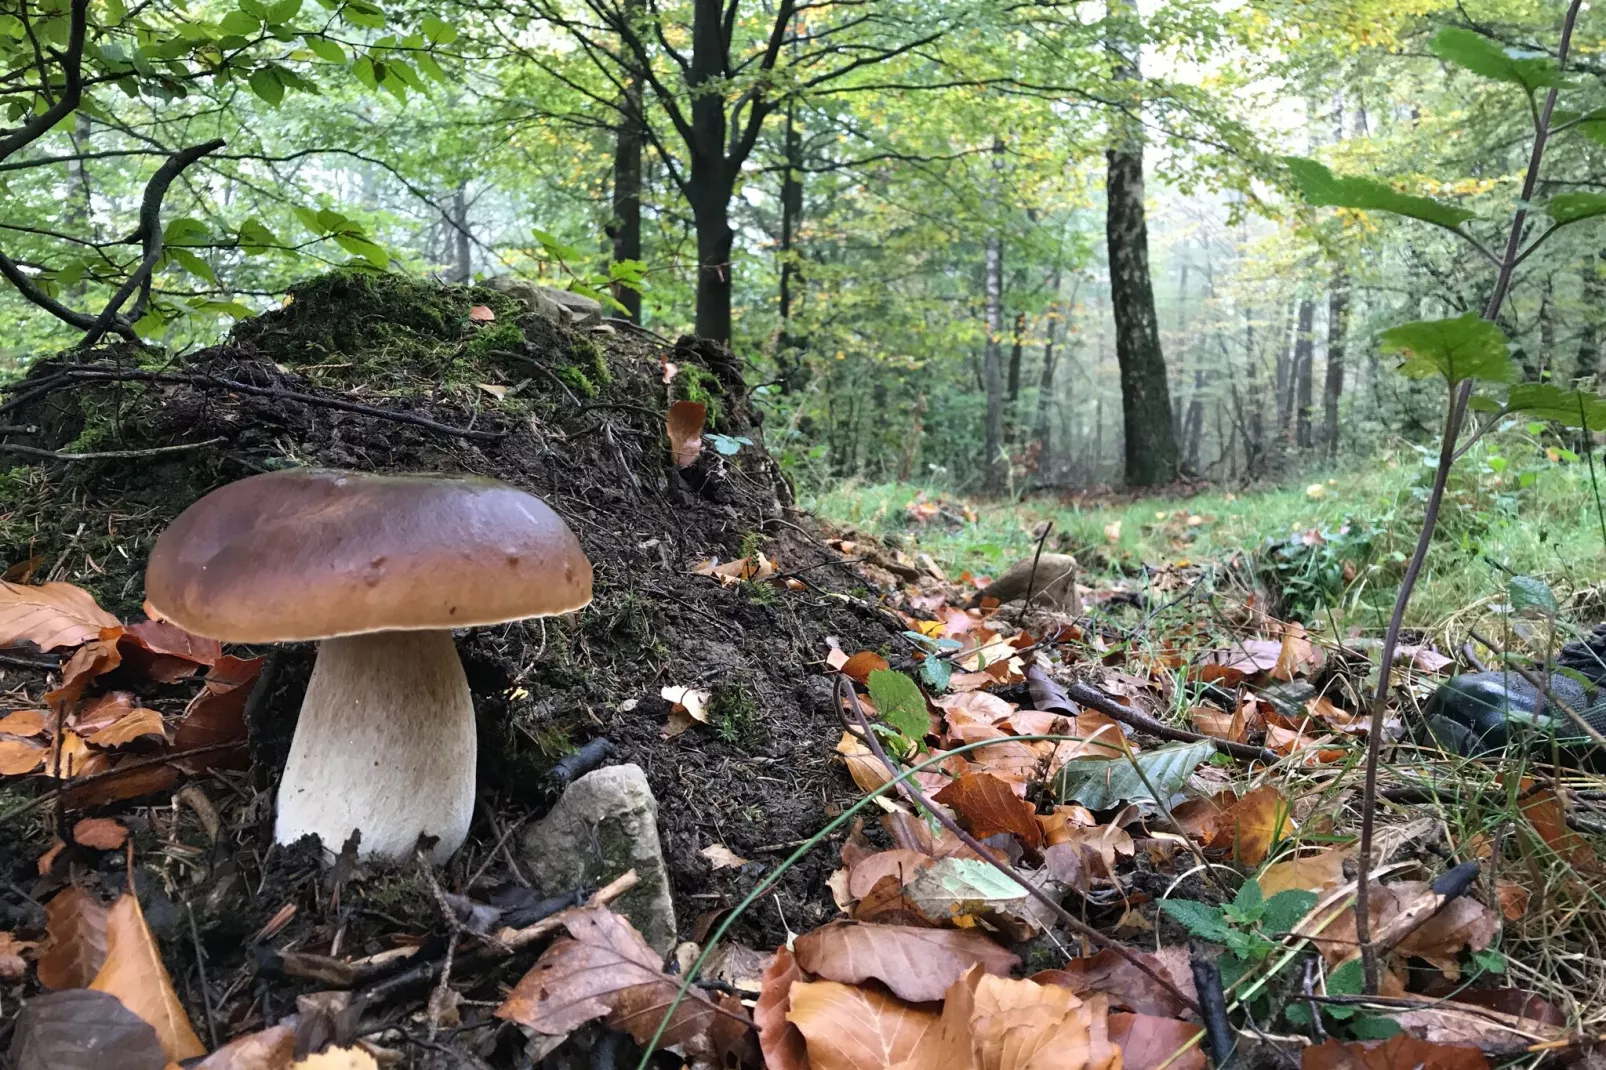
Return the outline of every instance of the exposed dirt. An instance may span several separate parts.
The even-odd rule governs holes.
[[[116,348],[89,354],[95,365],[130,372],[130,381],[61,381],[69,357],[42,363],[15,389],[4,422],[37,428],[8,438],[21,446],[76,453],[211,443],[188,451],[126,459],[56,461],[24,456],[0,480],[0,560],[38,562],[34,576],[80,583],[125,621],[141,619],[142,566],[158,532],[201,493],[256,472],[302,463],[378,471],[477,472],[536,492],[567,518],[595,565],[595,603],[573,616],[469,631],[458,639],[480,716],[480,811],[468,842],[441,881],[449,891],[517,878],[496,845],[515,824],[544,812],[556,793],[547,771],[561,755],[601,734],[646,771],[656,794],[683,935],[703,913],[732,905],[787,853],[857,794],[830,754],[841,732],[818,668],[831,634],[847,649],[892,650],[901,641],[872,607],[836,596],[862,582],[840,566],[810,568],[804,592],[746,585],[730,589],[686,570],[699,559],[761,549],[786,571],[836,559],[788,507],[790,492],[762,446],[746,445],[728,458],[709,448],[684,472],[669,463],[662,413],[674,397],[706,401],[712,432],[759,439],[736,361],[720,348],[620,329],[556,330],[490,290],[424,286],[389,277],[330,275],[305,284],[288,307],[240,325],[228,343],[180,359]],[[199,778],[225,825],[215,846],[190,811],[165,794],[112,808],[132,822],[146,911],[195,1022],[210,1022],[222,1040],[294,1010],[294,996],[327,986],[283,976],[253,937],[290,903],[298,912],[270,945],[325,953],[338,937],[344,954],[372,953],[444,930],[431,891],[414,867],[368,868],[334,895],[311,852],[271,848],[271,800],[313,654],[311,646],[282,648],[275,677],[252,725],[252,768]],[[48,807],[0,832],[0,926],[38,932],[41,900],[72,875],[112,891],[123,881],[121,855],[77,849],[41,879],[34,864],[54,833]],[[824,922],[833,910],[824,882],[836,855],[829,846],[791,872],[733,934],[761,948]],[[208,377],[375,406],[497,436],[472,438],[363,413],[199,384],[140,380],[151,373]],[[660,737],[669,711],[658,690],[669,683],[712,690],[712,722],[669,741]],[[38,702],[43,672],[5,668],[16,706]],[[720,842],[754,864],[713,872],[699,851]],[[517,1036],[487,1044],[491,1028],[462,1039],[501,1066]],[[202,999],[195,947],[205,948],[210,1014]],[[518,976],[507,968],[487,976],[476,997],[496,999],[491,980]],[[495,323],[475,324],[467,314],[478,303],[496,311]],[[670,385],[662,383],[664,358],[681,368]],[[196,937],[188,932],[184,902],[195,911]]]

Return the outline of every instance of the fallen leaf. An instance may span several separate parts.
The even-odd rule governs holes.
[[[38,996],[24,1002],[16,1018],[9,1054],[13,1070],[164,1070],[170,1063],[153,1029],[111,994],[79,988]]]
[[[26,737],[42,734],[46,731],[47,725],[48,711],[40,710],[17,710],[0,719],[0,735],[11,735]]]
[[[120,622],[100,608],[88,591],[71,584],[58,582],[39,585],[27,585],[0,580],[0,646],[13,646],[26,641],[45,651],[57,648],[78,646],[98,638],[103,628],[119,628]]]
[[[96,773],[96,779],[81,783],[68,783],[61,796],[65,809],[75,810],[107,804],[167,790],[179,781],[181,774],[172,763],[149,764],[148,759],[130,755],[120,761],[118,766],[112,766]],[[104,759],[108,757],[105,753],[96,753],[91,759]]]
[[[166,741],[166,724],[160,712],[149,708],[137,707],[116,721],[96,731],[87,737],[88,742],[100,747],[114,748],[149,736]]]
[[[44,987],[57,990],[89,987],[106,959],[108,911],[92,894],[70,884],[45,903],[47,939],[37,961],[37,977]]]
[[[63,716],[82,699],[83,695],[96,678],[117,668],[121,662],[121,655],[114,635],[112,639],[98,638],[80,647],[62,669],[62,681],[59,687],[44,694],[43,700],[50,709]],[[107,634],[120,633],[121,628],[107,629]]]
[[[50,749],[45,743],[30,739],[0,737],[0,776],[19,776],[31,773],[43,766],[50,753]]]
[[[703,849],[700,854],[709,861],[714,870],[729,868],[739,868],[749,864],[749,860],[741,857],[736,854],[723,844],[714,844]]]
[[[202,668],[211,667],[222,655],[221,645],[217,640],[196,636],[167,621],[147,620],[123,629],[117,639],[123,662],[139,674],[160,683],[172,683],[192,676]]]
[[[872,792],[889,782],[893,776],[868,747],[850,732],[844,731],[835,751],[842,756],[851,778],[862,791]]]
[[[783,946],[778,949],[769,967],[764,971],[753,1013],[766,1070],[810,1070],[806,1043],[802,1033],[786,1018],[791,1008],[790,991],[795,982],[808,980],[798,967],[792,952]]]
[[[1220,825],[1206,845],[1215,848],[1230,848],[1232,859],[1246,865],[1256,866],[1265,860],[1274,844],[1287,837],[1295,828],[1290,805],[1275,787],[1266,786],[1247,793],[1226,807]]]
[[[1090,957],[1072,958],[1061,969],[1038,972],[1031,978],[1039,983],[1063,985],[1079,996],[1102,994],[1108,996],[1111,1004],[1141,1014],[1173,1018],[1188,1011],[1190,1007],[1168,989],[1138,968],[1127,958],[1107,948]],[[1149,952],[1133,949],[1130,954],[1140,959],[1162,977],[1169,979],[1189,1000],[1197,997],[1187,946],[1176,945]]]
[[[671,716],[663,731],[663,738],[673,738],[682,734],[696,723],[707,724],[709,719],[707,705],[712,697],[710,692],[681,686],[666,686],[661,689],[660,696],[671,704]]]
[[[511,388],[507,385],[484,383],[477,383],[476,387],[497,401],[505,398]]]
[[[196,1065],[192,1070],[282,1070],[289,1067],[294,1058],[295,1030],[289,1025],[277,1025],[236,1039],[218,1050]]]
[[[706,418],[706,406],[700,402],[683,400],[672,403],[666,415],[666,426],[673,463],[677,468],[684,468],[694,463],[702,450],[702,436]]]
[[[1596,854],[1582,834],[1568,826],[1566,819],[1566,808],[1553,789],[1540,789],[1525,797],[1519,804],[1519,808],[1536,835],[1575,871],[1592,874],[1597,873],[1600,867]]]
[[[1241,708],[1230,714],[1210,707],[1200,706],[1190,710],[1189,715],[1199,732],[1212,737],[1240,743],[1246,741],[1247,733],[1244,716]]]
[[[0,931],[0,980],[13,981],[20,979],[26,973],[26,962],[23,956],[39,947],[37,942],[21,941],[12,933]]]
[[[1315,660],[1315,649],[1308,639],[1303,625],[1293,622],[1285,623],[1277,659],[1271,671],[1272,678],[1290,682],[1294,676]]]
[[[667,357],[661,357],[661,382],[665,385],[670,384],[673,380],[678,372],[678,365],[666,359]]]
[[[1085,1003],[1063,987],[982,975],[975,980],[970,1023],[976,1065],[984,1070],[1051,1070],[1074,1067],[1080,1070],[1122,1070],[1135,1064],[1128,1062],[1112,1028],[1107,1031],[1106,1022],[1122,1016],[1107,1015],[1102,998]],[[1154,1070],[1153,1064],[1139,1066],[1138,1070]]]
[[[45,772],[49,775],[65,780],[94,771],[89,767],[97,758],[103,760],[105,756],[92,754],[85,740],[71,729],[62,731],[58,736],[54,748],[47,748],[48,754]]]
[[[159,949],[145,922],[136,895],[126,890],[112,906],[106,918],[106,959],[88,987],[115,995],[122,1003],[155,1029],[163,1049],[171,1060],[177,1062],[205,1054],[205,1048],[195,1034],[163,964]]]
[[[1509,880],[1496,879],[1496,895],[1499,902],[1501,914],[1507,920],[1514,921],[1519,920],[1526,914],[1531,895],[1530,890]]]
[[[1089,889],[1088,876],[1103,881],[1114,881],[1118,857],[1132,857],[1136,849],[1129,833],[1113,824],[1099,827],[1067,829],[1061,841],[1045,853],[1046,866],[1056,878],[1085,892]]]
[[[1007,833],[1016,837],[1026,847],[1036,850],[1044,845],[1043,831],[1036,820],[1034,807],[1016,794],[1009,784],[987,773],[964,774],[951,782],[933,797],[935,801],[950,807],[965,825],[968,832],[977,839],[984,839],[998,833]]]
[[[905,888],[905,895],[923,915],[935,921],[960,922],[964,919],[1010,912],[1028,897],[1028,891],[986,862],[976,859],[945,858],[919,873]]]
[[[1431,1043],[1400,1033],[1381,1042],[1340,1042],[1331,1038],[1322,1044],[1305,1047],[1302,1055],[1301,1070],[1449,1070],[1488,1070],[1488,1060],[1477,1047],[1461,1047]]]
[[[641,1044],[653,1036],[663,1015],[677,995],[679,978],[662,973],[661,958],[626,919],[602,907],[571,910],[562,915],[568,936],[553,942],[516,986],[494,1015],[546,1036],[564,1036],[586,1023],[603,1017],[610,1028],[627,1031]],[[733,1012],[720,1008],[694,987],[676,1009],[660,1042],[665,1046],[681,1045],[689,1053],[710,1053],[709,1033],[716,1015],[730,1016]]]
[[[247,736],[244,711],[262,666],[261,658],[245,659],[223,654],[209,669],[202,690],[188,704],[174,731],[173,744],[175,750],[184,751],[233,742],[241,743],[240,748],[221,751],[186,760],[186,768],[193,772],[202,772],[212,768],[242,768],[250,761],[244,746]]]
[[[916,1003],[941,999],[948,987],[973,965],[980,965],[987,973],[1006,974],[1019,963],[1019,958],[976,931],[891,925],[865,925],[838,921],[797,937],[793,946],[798,966],[808,973],[827,980],[855,984],[871,979],[882,981],[896,996]]]
[[[1215,755],[1215,744],[1208,740],[1187,743],[1169,744],[1126,758],[1106,760],[1094,759],[1069,762],[1055,774],[1051,784],[1057,800],[1078,802],[1094,810],[1110,809],[1126,802],[1153,799],[1156,790],[1167,798],[1184,784],[1195,768]]]
[[[75,843],[94,849],[105,850],[113,850],[121,847],[128,838],[128,829],[113,818],[89,818],[78,821],[73,827],[72,836]]]
[[[892,1067],[909,1058],[929,1032],[937,1029],[940,1019],[938,1013],[914,1007],[872,989],[858,988],[832,981],[796,982],[790,988],[791,1006],[786,1017],[804,1036],[810,1070],[878,1070]]]
[[[1328,848],[1315,854],[1298,857],[1266,866],[1260,873],[1258,880],[1263,896],[1268,899],[1283,891],[1300,890],[1315,892],[1319,898],[1345,881],[1343,865],[1351,852],[1338,848]]]
[[[379,1070],[379,1065],[374,1056],[360,1048],[352,1047],[331,1047],[290,1064],[287,1070]]]
[[[923,869],[933,864],[936,859],[919,851],[899,848],[872,854],[854,862],[847,869],[848,878],[847,889],[852,899],[856,900],[865,898],[876,884],[886,877],[895,877],[900,888]]]
[[[1207,1061],[1199,1043],[1188,1044],[1203,1035],[1202,1026],[1168,1017],[1160,1017],[1144,1014],[1113,1013],[1108,1016],[1108,1039],[1119,1047],[1121,1054],[1121,1070],[1157,1070],[1162,1066],[1170,1070],[1205,1070]]]
[[[468,319],[472,322],[480,323],[485,322],[493,322],[496,318],[494,311],[486,305],[473,305],[468,312]]]

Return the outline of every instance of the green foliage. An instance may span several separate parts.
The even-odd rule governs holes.
[[[1586,427],[1592,431],[1606,430],[1606,399],[1588,391],[1563,389],[1550,383],[1521,383],[1512,386],[1507,397],[1506,409],[1510,412],[1528,414],[1542,420],[1554,422],[1564,427]]]
[[[1440,375],[1453,386],[1470,377],[1493,382],[1510,382],[1519,377],[1520,371],[1509,355],[1509,343],[1500,328],[1471,311],[1455,318],[1407,323],[1383,331],[1380,340],[1385,351],[1401,353],[1406,357],[1399,369],[1406,377],[1419,379]]]
[[[1050,788],[1059,802],[1078,802],[1094,810],[1108,809],[1126,802],[1155,800],[1157,792],[1163,801],[1179,790],[1196,768],[1215,754],[1215,746],[1209,739],[1195,742],[1170,744],[1114,759],[1087,759],[1066,763],[1053,777]]]
[[[918,747],[931,726],[924,696],[914,681],[902,673],[887,669],[881,669],[870,672],[867,682],[869,693],[881,720],[891,727],[913,747]]]
[[[1283,160],[1304,198],[1312,205],[1364,210],[1386,211],[1428,222],[1451,230],[1476,217],[1475,213],[1425,197],[1402,193],[1374,179],[1336,176],[1318,161],[1288,155]]]
[[[1530,93],[1539,88],[1566,86],[1568,82],[1559,71],[1553,58],[1542,54],[1506,48],[1477,32],[1459,27],[1445,27],[1435,35],[1428,46],[1434,54],[1452,63],[1485,77],[1517,85]]]
[[[1556,224],[1563,225],[1606,215],[1606,194],[1587,192],[1570,192],[1554,195],[1545,206],[1545,210]]]
[[[1256,561],[1259,573],[1282,601],[1282,613],[1290,619],[1310,620],[1326,609],[1339,603],[1352,582],[1364,575],[1377,556],[1385,531],[1368,518],[1346,516],[1340,524],[1321,529],[1309,529],[1267,539],[1262,545]]]

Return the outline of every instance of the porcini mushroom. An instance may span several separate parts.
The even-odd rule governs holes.
[[[438,837],[431,859],[444,862],[466,839],[475,796],[476,735],[471,694],[450,630],[566,613],[590,603],[593,568],[565,521],[540,499],[496,480],[442,475],[381,475],[322,469],[295,469],[253,476],[221,488],[196,501],[161,534],[146,567],[146,594],[149,610],[195,634],[230,642],[258,644],[317,640],[320,644],[278,793],[276,840],[284,845],[315,832],[327,851],[336,851],[359,829],[361,857],[409,858],[421,833]]]

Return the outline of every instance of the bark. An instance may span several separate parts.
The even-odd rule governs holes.
[[[616,131],[612,200],[613,261],[640,261],[642,257],[641,207],[642,163],[644,141],[643,120],[643,93],[639,78],[628,74]],[[613,296],[625,307],[625,317],[631,322],[640,323],[642,300],[639,290],[615,284]],[[628,3],[626,12],[634,12],[637,5]]]
[[[1329,292],[1327,358],[1323,395],[1323,427],[1322,440],[1327,460],[1333,460],[1337,454],[1340,436],[1338,413],[1344,383],[1350,283],[1347,275],[1341,269],[1335,276]]]
[[[1120,113],[1112,119],[1112,145],[1107,151],[1106,230],[1116,342],[1122,392],[1125,478],[1129,485],[1150,486],[1169,482],[1177,475],[1178,448],[1173,426],[1167,372],[1158,329],[1150,270],[1144,197],[1143,134],[1135,116]],[[1140,80],[1136,45],[1118,38],[1111,43],[1120,56],[1116,79],[1135,86]],[[1136,21],[1136,10],[1129,0],[1109,0],[1108,11],[1112,17]]]
[[[1023,346],[1027,323],[1027,317],[1024,311],[1016,314],[1013,325],[1012,340],[1008,369],[1007,394],[1008,402],[1012,410],[1019,399],[1022,375]]]
[[[1277,406],[1279,436],[1287,437],[1291,426],[1294,393],[1292,386],[1294,380],[1293,367],[1291,324],[1291,310],[1285,308],[1283,318],[1278,328],[1279,345],[1275,366],[1275,391]]]
[[[1295,442],[1300,449],[1309,449],[1312,444],[1311,412],[1313,397],[1314,324],[1315,304],[1308,298],[1302,298],[1299,303],[1293,363],[1293,375]]]
[[[454,192],[451,207],[455,241],[455,266],[452,281],[460,283],[466,283],[472,280],[472,262],[470,236],[467,214],[466,183],[459,182]]]
[[[1585,260],[1583,273],[1583,302],[1584,314],[1575,369],[1575,374],[1581,376],[1593,373],[1606,380],[1606,347],[1602,347],[1602,332],[1600,317],[1606,314],[1606,249]]]
[[[911,479],[918,456],[923,427],[923,417],[927,408],[927,397],[922,391],[917,397],[911,413],[910,430],[904,441],[904,448],[900,458],[897,478],[899,482],[907,482]]]
[[[1003,428],[1004,402],[1004,384],[1002,364],[1003,296],[1003,254],[1001,228],[996,223],[988,234],[985,245],[983,282],[986,337],[983,361],[983,386],[985,394],[984,487],[990,493],[1002,493],[1007,483],[1007,460],[1004,453]],[[995,199],[1002,185],[996,178],[1002,173],[1004,145],[1002,139],[996,137],[992,145]]]
[[[781,194],[782,224],[780,247],[778,360],[781,372],[781,391],[788,395],[805,386],[805,372],[802,360],[804,341],[793,334],[792,321],[795,292],[803,281],[799,271],[795,247],[796,233],[801,221],[803,207],[802,160],[802,142],[795,115],[795,104],[788,102],[784,142],[785,164]]]
[[[1053,396],[1056,365],[1056,336],[1060,318],[1057,300],[1049,306],[1045,331],[1045,338],[1036,409],[1032,432],[1034,441],[1038,444],[1039,472],[1051,469],[1052,452],[1050,410]],[[1050,293],[1057,299],[1061,283],[1060,271],[1056,269],[1049,283]]]

